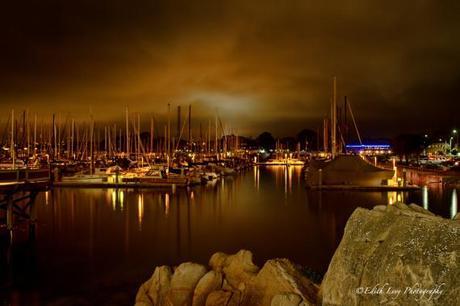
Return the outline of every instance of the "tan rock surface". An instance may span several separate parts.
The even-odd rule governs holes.
[[[348,220],[342,240],[332,259],[321,286],[322,305],[376,305],[380,304],[401,305],[460,305],[460,223],[438,217],[418,206],[399,204],[389,206],[383,211],[379,209],[373,210],[358,208]],[[437,288],[443,292],[439,294],[422,294],[422,290],[433,290]],[[396,290],[402,290],[398,295]]]

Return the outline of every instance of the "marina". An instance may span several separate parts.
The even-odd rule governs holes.
[[[422,190],[389,192],[385,191],[326,191],[306,190],[303,183],[302,167],[256,166],[237,175],[224,177],[215,183],[175,190],[137,189],[95,189],[57,188],[38,194],[36,201],[37,223],[35,238],[31,240],[25,227],[18,227],[14,234],[14,242],[9,248],[3,249],[1,265],[2,283],[11,285],[1,287],[2,294],[8,294],[28,305],[56,302],[83,302],[91,297],[96,301],[129,301],[137,289],[139,281],[148,277],[152,263],[173,265],[188,260],[205,263],[215,251],[235,252],[242,247],[253,250],[257,264],[274,257],[288,257],[322,275],[327,268],[330,259],[339,242],[347,219],[357,206],[387,205],[398,198],[406,203],[416,203],[438,215],[450,218],[459,207],[454,193],[460,191],[431,184]],[[268,244],[261,237],[270,236],[274,244]],[[28,256],[33,256],[24,270],[23,264]],[[15,260],[7,260],[13,255]]]
[[[7,1],[2,5],[0,65],[0,306],[265,306],[460,305],[460,213],[457,206],[460,189],[460,110],[458,101],[460,61],[460,1],[349,1],[332,3],[317,1],[212,1],[51,1]]]

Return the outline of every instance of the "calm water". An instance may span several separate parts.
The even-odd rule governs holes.
[[[414,202],[446,217],[450,217],[457,212],[457,189],[444,190],[435,183],[428,183],[430,187],[418,192],[391,193],[381,192],[322,192],[305,190],[300,168],[273,167],[269,168],[254,168],[239,176],[222,180],[213,185],[195,187],[187,190],[159,191],[57,189],[38,195],[38,225],[34,240],[29,237],[27,228],[22,227],[15,231],[13,244],[9,247],[4,241],[0,242],[0,304],[6,299],[17,305],[92,305],[132,305],[138,286],[150,276],[156,265],[175,265],[184,261],[193,261],[205,264],[215,251],[233,253],[243,248],[252,250],[259,265],[269,258],[286,257],[297,263],[323,274],[341,238],[346,221],[357,205],[368,208],[400,199],[406,202]]]

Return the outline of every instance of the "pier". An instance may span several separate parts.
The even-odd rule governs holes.
[[[33,229],[36,220],[35,207],[35,198],[39,192],[48,190],[50,183],[50,173],[48,169],[14,169],[12,170],[0,170],[0,228],[5,226],[8,231],[12,231],[17,220],[28,220]]]

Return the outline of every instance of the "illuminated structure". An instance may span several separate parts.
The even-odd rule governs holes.
[[[390,154],[392,153],[390,144],[348,144],[350,145],[346,145],[346,149],[347,153],[361,154],[368,155],[381,155]]]

